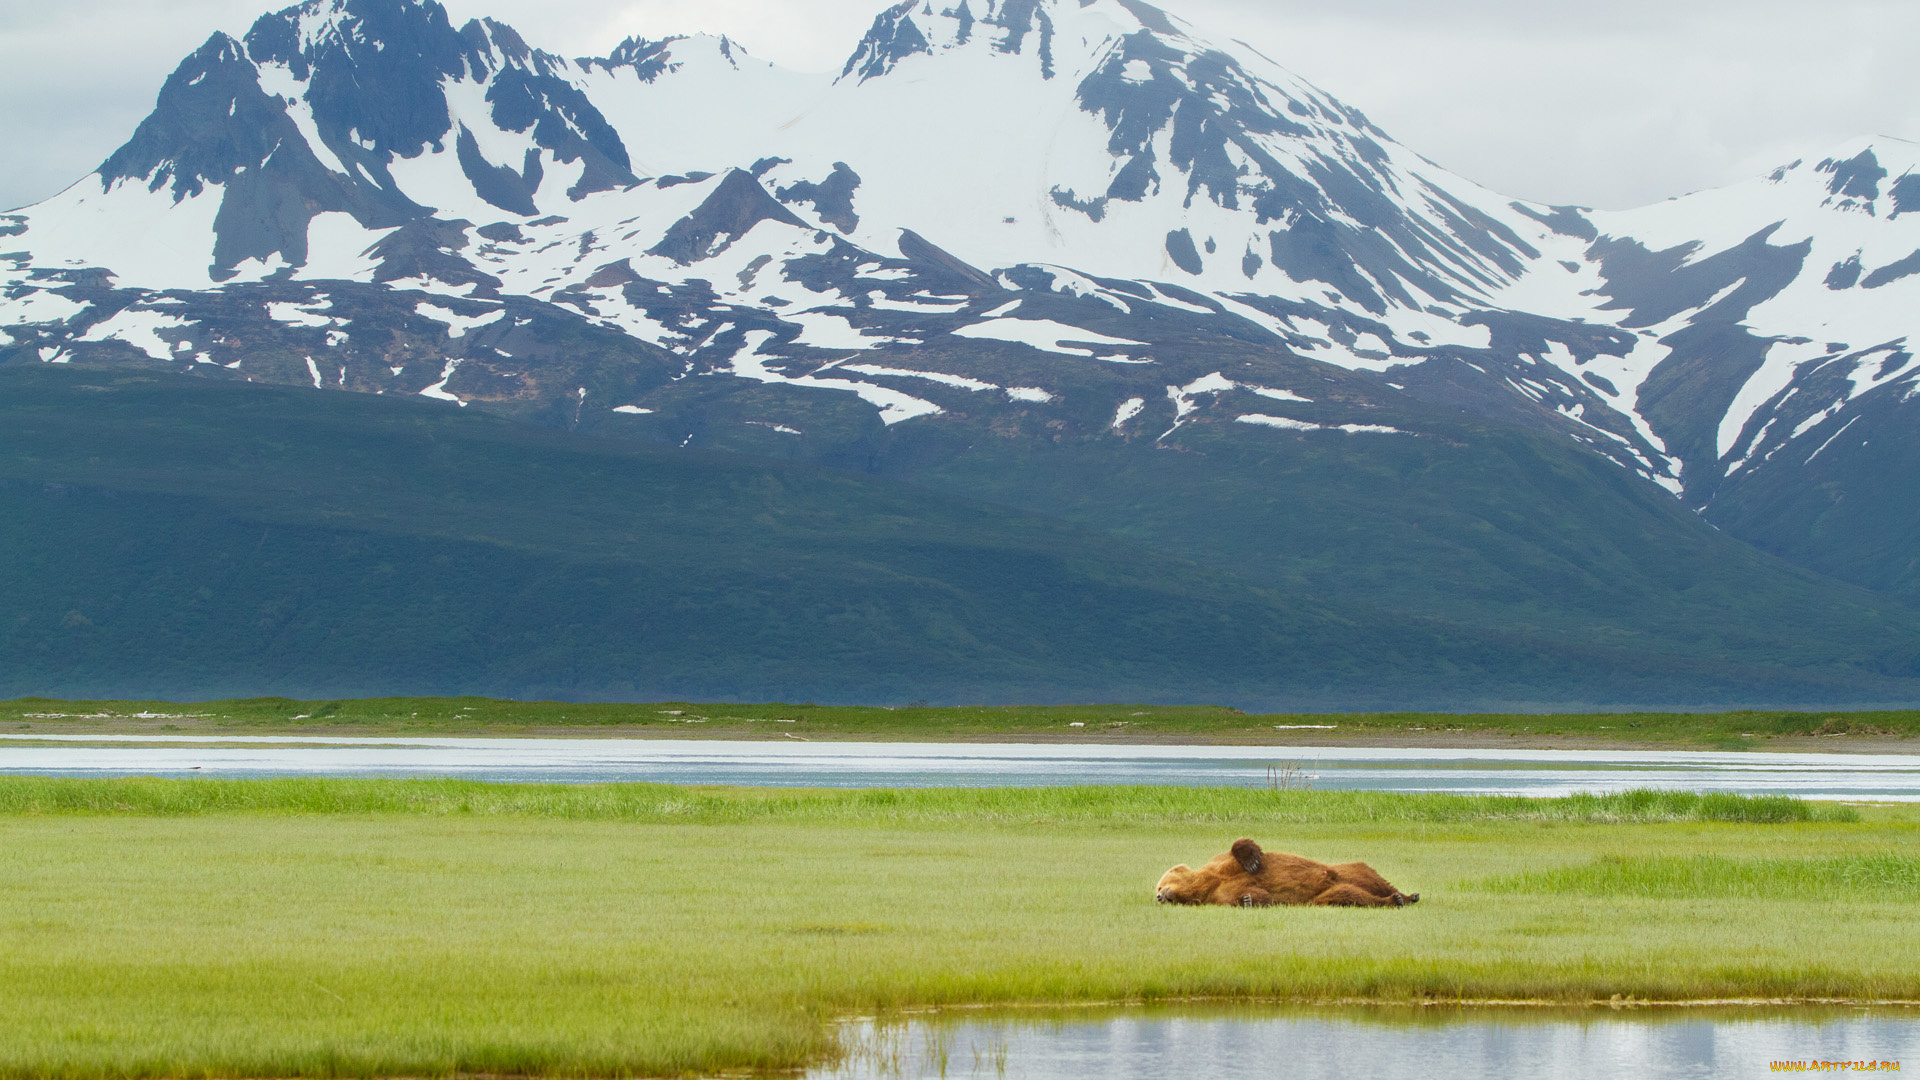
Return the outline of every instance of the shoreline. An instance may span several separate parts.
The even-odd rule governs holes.
[[[147,720],[70,723],[56,720],[11,726],[0,746],[31,745],[37,736],[52,736],[45,743],[71,745],[74,739],[100,735],[114,739],[149,737],[173,742],[198,737],[217,745],[266,738],[284,746],[287,739],[471,739],[697,741],[723,743],[784,742],[938,744],[970,745],[1007,744],[1110,746],[1433,749],[1438,750],[1543,750],[1619,752],[1743,752],[1872,755],[1920,755],[1920,737],[1861,734],[1811,735],[1756,735],[1749,739],[1654,739],[1474,730],[1405,729],[1401,731],[1357,730],[1350,734],[1319,727],[1281,732],[1238,731],[1213,733],[1140,731],[1134,732],[1013,729],[987,732],[930,730],[924,732],[828,730],[784,724],[758,729],[743,723],[708,728],[700,724],[590,725],[495,725],[467,727],[373,724],[299,725],[295,724],[195,723],[184,717],[158,722]]]
[[[1920,999],[1895,998],[1889,999],[1802,996],[1651,999],[1619,996],[1578,999],[1534,998],[1355,997],[1317,998],[1200,995],[1074,1002],[955,1003],[936,1006],[898,1008],[879,1015],[850,1016],[834,1021],[841,1024],[951,1014],[1068,1012],[1218,1006],[1261,1006],[1279,1009],[1366,1009],[1379,1008],[1488,1010],[1632,1011],[1646,1009],[1732,1009],[1865,1008],[1920,1009]]]

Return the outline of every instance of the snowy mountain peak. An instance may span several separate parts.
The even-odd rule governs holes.
[[[909,57],[968,47],[983,48],[1011,56],[1036,55],[1043,78],[1053,78],[1052,43],[1055,31],[1051,0],[983,0],[983,13],[977,16],[968,0],[936,10],[929,0],[907,0],[881,13],[842,70],[842,79],[856,77],[862,82],[884,76]]]
[[[0,224],[11,250],[0,265],[0,356],[66,357],[72,338],[170,363],[182,341],[134,332],[169,319],[143,289],[195,297],[358,287],[361,305],[426,304],[445,333],[431,381],[404,363],[369,366],[361,386],[457,398],[503,355],[518,395],[548,392],[507,329],[484,350],[463,328],[492,326],[508,307],[622,342],[595,355],[638,349],[680,377],[701,373],[859,398],[888,426],[966,409],[916,385],[1004,390],[1025,408],[1068,408],[1033,364],[1131,365],[1139,379],[1084,407],[1119,438],[1167,399],[1166,433],[1210,416],[1276,431],[1320,430],[1312,421],[1247,411],[1224,368],[1176,372],[1178,357],[1228,341],[1436,402],[1556,431],[1699,504],[1834,437],[1866,407],[1891,408],[1920,385],[1906,361],[1920,254],[1920,145],[1861,139],[1734,186],[1619,214],[1537,206],[1501,197],[1410,152],[1360,113],[1243,44],[1215,39],[1141,0],[910,0],[882,10],[837,76],[784,72],[720,36],[630,37],[602,58],[560,59],[490,18],[455,27],[434,0],[311,0],[258,20],[241,41],[216,34],[168,79],[152,113],[95,178]],[[359,330],[333,323],[308,349],[339,348]],[[272,324],[319,328],[280,299]],[[1382,428],[1342,415],[1339,430]]]
[[[349,13],[347,0],[308,0],[302,3],[262,17],[256,21],[254,29],[265,35],[282,29],[291,30],[293,43],[301,54],[310,54],[319,46],[343,43],[353,37],[355,19]]]
[[[966,0],[937,6],[930,0],[906,0],[880,13],[841,71],[841,78],[863,82],[886,75],[910,57],[967,48],[1032,59],[1043,79],[1052,79],[1061,70],[1055,55],[1056,38],[1072,53],[1098,53],[1124,35],[1143,34],[1184,38],[1188,29],[1169,15],[1138,0]],[[1077,65],[1069,61],[1066,70],[1076,70]]]
[[[248,52],[256,62],[286,65],[301,82],[318,74],[326,86],[344,93],[345,87],[335,85],[338,76],[351,71],[367,76],[372,85],[366,90],[395,89],[463,74],[474,45],[455,29],[444,7],[433,0],[310,0],[302,4],[259,18],[245,36]]]
[[[219,35],[187,59],[163,88],[154,112],[98,172],[103,195],[125,182],[171,192],[174,204],[203,196],[216,202],[209,274],[214,281],[307,265],[309,225],[322,214],[342,213],[363,229],[385,229],[434,216],[489,220],[503,213],[533,219],[586,196],[637,182],[623,141],[576,84],[570,63],[531,48],[514,29],[492,20],[476,20],[457,30],[433,0],[313,0],[257,20],[242,42]]]
[[[930,0],[905,0],[877,15],[872,28],[860,42],[841,71],[843,79],[857,75],[862,83],[886,75],[908,57],[979,44],[1011,56],[1022,56],[1030,37],[1037,37],[1039,54],[1047,75],[1052,78],[1050,48],[1054,33],[1053,0],[981,0],[981,12],[976,13],[970,0],[935,10]]]
[[[930,53],[933,49],[925,33],[915,21],[915,12],[919,6],[918,0],[903,0],[900,4],[880,14],[846,63],[841,74],[843,78],[857,74],[862,81],[885,75],[901,61],[912,55]],[[970,30],[972,19],[969,14],[966,24]]]
[[[1795,173],[1808,170],[1824,185],[1826,196],[1822,204],[1836,209],[1856,211],[1872,216],[1894,217],[1920,209],[1920,144],[1884,137],[1853,140],[1832,149],[1815,162],[1801,160],[1777,169],[1767,178],[1775,184],[1786,184]]]

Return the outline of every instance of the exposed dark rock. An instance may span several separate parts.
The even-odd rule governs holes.
[[[1037,29],[1039,41],[1038,50],[1043,78],[1051,79],[1054,75],[1052,49],[1054,29],[1051,18],[1039,0],[1000,0],[997,13],[984,20],[1007,31],[1005,35],[994,47],[1003,53],[1022,54],[1028,35]]]
[[[1146,29],[1160,33],[1176,34],[1180,31],[1172,22],[1165,12],[1140,0],[1117,0],[1121,5],[1138,20]]]
[[[1639,411],[1683,463],[1682,478],[1688,501],[1698,506],[1710,500],[1724,474],[1717,443],[1721,420],[1737,394],[1764,361],[1771,342],[1732,320],[1691,325],[1661,340],[1673,351],[1645,379],[1638,394]]]
[[[968,0],[961,0],[956,7],[945,10],[943,14],[956,20],[957,24],[957,41],[961,44],[967,43],[971,38],[976,20],[971,10]]]
[[[1176,266],[1190,274],[1197,275],[1201,274],[1205,266],[1188,229],[1180,229],[1167,234],[1165,246],[1168,255]]]
[[[1346,249],[1349,240],[1356,240],[1344,224],[1331,223],[1316,216],[1301,215],[1293,220],[1289,227],[1269,233],[1272,264],[1297,282],[1323,281],[1375,314],[1386,311],[1385,301],[1374,287],[1360,272],[1351,254]]]
[[[902,60],[917,53],[931,53],[931,46],[912,18],[913,10],[918,6],[919,0],[905,0],[877,16],[870,30],[843,68],[842,79],[857,72],[861,82],[887,74]]]
[[[533,198],[544,175],[539,153],[533,149],[526,150],[521,170],[487,162],[481,154],[474,136],[465,124],[461,124],[456,144],[458,159],[476,194],[485,201],[506,211],[531,217],[539,213]]]
[[[1819,171],[1833,174],[1829,184],[1829,191],[1836,196],[1873,200],[1879,197],[1879,182],[1887,176],[1887,170],[1881,166],[1870,148],[1847,160],[1826,159],[1814,167]]]
[[[903,258],[940,276],[945,282],[973,295],[978,295],[1003,291],[992,276],[968,264],[928,241],[913,230],[903,229],[898,241],[898,247]]]
[[[466,222],[429,220],[409,223],[393,231],[372,247],[370,253],[379,263],[374,280],[379,283],[422,277],[457,286],[478,283],[487,294],[498,293],[499,280],[478,270],[469,262],[455,253],[467,247]]]
[[[99,177],[104,189],[121,180],[148,181],[151,190],[170,188],[176,201],[202,193],[208,183],[223,184],[242,168],[258,167],[287,136],[299,137],[281,102],[260,90],[254,68],[235,39],[217,33],[178,66],[164,83],[154,110],[142,121],[131,138],[100,165]]]
[[[715,174],[697,171],[684,175],[671,175],[658,178],[655,182],[657,187],[664,189],[691,183],[699,183],[709,179]]]
[[[356,132],[378,152],[407,158],[444,143],[453,126],[440,80],[463,76],[486,67],[478,47],[453,28],[439,3],[396,3],[391,0],[348,0],[341,22],[313,42],[303,43],[297,37],[302,8],[262,17],[246,35],[248,51],[255,61],[285,63],[297,78],[308,81],[307,97],[322,132]]]
[[[1512,209],[1543,224],[1557,233],[1591,242],[1598,238],[1597,228],[1585,217],[1581,208],[1568,206],[1550,207],[1548,213],[1543,213],[1522,202],[1515,201],[1508,204]]]
[[[1105,216],[1108,198],[1104,196],[1091,199],[1081,199],[1072,192],[1056,186],[1051,190],[1050,195],[1055,204],[1063,208],[1075,210],[1084,214],[1096,223],[1102,220]]]
[[[1889,191],[1894,207],[1890,218],[1896,218],[1902,213],[1920,210],[1920,174],[1908,174],[1901,177],[1890,186]]]
[[[1854,287],[1859,281],[1862,271],[1859,253],[1856,253],[1845,260],[1833,265],[1823,282],[1829,289],[1840,290]]]
[[[479,227],[474,231],[484,239],[500,243],[524,243],[527,239],[518,224],[507,222],[499,222]]]
[[[533,68],[509,67],[496,74],[486,96],[492,107],[492,119],[502,130],[520,132],[531,130],[535,144],[552,152],[557,162],[586,162],[581,178],[567,194],[576,200],[589,193],[636,183],[628,152],[618,135],[598,110],[577,88],[551,72],[553,58],[533,53]]]
[[[1861,283],[1866,288],[1871,289],[1878,288],[1897,280],[1920,272],[1920,249],[1897,261],[1875,269],[1867,275]]]
[[[1599,259],[1606,283],[1600,291],[1610,300],[1602,309],[1630,311],[1620,322],[1625,327],[1642,327],[1664,322],[1681,312],[1701,306],[1738,282],[1739,286],[1695,321],[1734,322],[1745,318],[1752,307],[1776,295],[1798,276],[1811,249],[1809,240],[1779,247],[1768,243],[1779,224],[1761,230],[1730,249],[1688,262],[1700,245],[1690,244],[1654,253],[1635,241],[1605,237],[1590,248],[1590,256]]]
[[[821,183],[801,181],[779,189],[777,195],[781,201],[789,203],[810,203],[821,220],[840,229],[843,234],[849,234],[858,226],[859,216],[854,210],[853,197],[861,182],[860,178],[846,163],[836,161],[832,173]]]
[[[684,41],[684,37],[676,36],[654,41],[637,37],[625,39],[608,57],[583,59],[580,63],[587,67],[597,66],[609,71],[622,67],[631,68],[642,81],[652,83],[661,75],[676,68],[671,58],[671,49],[674,44]]]
[[[623,258],[617,261],[603,265],[582,283],[589,288],[601,288],[625,285],[643,280],[637,272],[633,270],[630,259]]]
[[[801,228],[807,226],[776,200],[747,172],[735,168],[727,174],[697,209],[672,226],[659,244],[647,253],[669,258],[682,265],[694,263],[719,253],[762,221],[773,221]]]

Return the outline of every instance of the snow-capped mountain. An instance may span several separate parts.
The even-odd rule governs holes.
[[[1811,463],[1843,458],[1862,477],[1894,466],[1870,448],[1909,445],[1917,368],[1905,346],[1920,280],[1920,146],[1877,139],[1790,164],[1748,183],[1619,214],[1515,202],[1438,167],[1244,44],[1220,41],[1139,0],[908,0],[881,13],[840,71],[816,77],[778,70],[724,38],[630,39],[602,58],[558,58],[490,19],[455,28],[433,0],[313,0],[259,20],[242,40],[218,34],[183,62],[130,142],[67,192],[0,219],[0,362],[156,364],[212,376],[436,398],[664,441],[768,450],[814,438],[814,458],[846,464],[872,452],[874,430],[959,423],[1176,447],[1196,424],[1246,440],[1419,438],[1425,417],[1464,414],[1561,434],[1700,508],[1770,505],[1816,482]],[[816,426],[855,402],[874,425],[828,441]]]

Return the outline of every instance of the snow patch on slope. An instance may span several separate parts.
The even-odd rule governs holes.
[[[337,326],[334,319],[325,314],[313,311],[302,304],[290,302],[269,302],[264,306],[268,317],[274,321],[284,324],[314,328]]]
[[[88,308],[86,304],[52,292],[41,290],[25,293],[12,299],[0,294],[0,325],[47,325],[65,322]]]
[[[1717,435],[1718,456],[1724,460],[1737,446],[1742,433],[1755,413],[1765,404],[1787,389],[1802,364],[1827,356],[1827,348],[1813,343],[1798,345],[1776,342],[1769,346],[1765,361],[1749,378],[1734,399],[1720,424]]]
[[[832,366],[837,370],[880,376],[890,376],[922,379],[970,391],[979,391],[1001,389],[998,385],[966,377],[942,373],[889,367],[870,364],[839,364]]]
[[[478,328],[495,324],[505,315],[505,308],[493,308],[476,315],[464,315],[429,301],[423,300],[416,303],[415,308],[416,313],[427,319],[444,324],[449,327],[449,336],[463,336]]]
[[[1246,414],[1235,417],[1235,422],[1251,424],[1287,430],[1304,431],[1316,431],[1321,430],[1338,431],[1350,434],[1405,434],[1410,435],[1414,433],[1388,426],[1355,424],[1325,425],[1262,414]]]
[[[1025,345],[1040,351],[1102,359],[1128,355],[1131,350],[1149,348],[1148,343],[1113,337],[1046,319],[994,318],[952,331],[955,336],[1003,341]]]
[[[49,268],[99,267],[112,271],[119,285],[154,289],[204,289],[213,284],[210,275],[214,238],[214,224],[224,189],[211,185],[199,195],[175,203],[168,187],[154,193],[140,180],[120,180],[102,193],[96,178],[91,177],[27,211],[28,229],[15,243],[31,253],[34,264]]]
[[[119,312],[91,328],[80,340],[91,342],[117,340],[137,348],[154,360],[173,360],[176,346],[160,337],[160,331],[188,331],[192,325],[181,318],[157,311],[129,308]]]
[[[730,369],[733,374],[761,382],[821,388],[851,392],[879,409],[883,423],[889,426],[918,417],[938,414],[944,411],[933,403],[898,391],[868,383],[810,376],[788,376],[772,369],[759,351],[776,336],[767,331],[752,331],[745,335],[745,343],[734,356]]]

